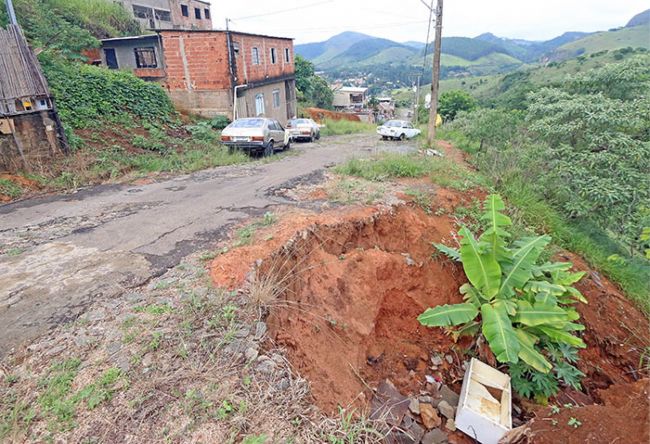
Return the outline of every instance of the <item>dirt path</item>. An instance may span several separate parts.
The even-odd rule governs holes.
[[[145,185],[104,185],[83,190],[75,194],[44,197],[0,206],[0,326],[0,359],[12,348],[41,334],[53,326],[77,318],[89,303],[102,298],[113,298],[163,272],[200,247],[220,239],[231,225],[253,215],[260,215],[277,205],[292,203],[272,193],[274,189],[297,180],[315,180],[323,168],[352,156],[361,156],[380,150],[402,149],[410,147],[380,141],[372,134],[324,138],[316,144],[293,144],[294,154],[276,162],[217,168]]]

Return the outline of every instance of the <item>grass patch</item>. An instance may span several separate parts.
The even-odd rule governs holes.
[[[9,180],[0,178],[0,195],[5,195],[11,198],[11,199],[15,199],[21,196],[23,192],[22,188],[20,186]]]
[[[239,247],[251,244],[256,233],[258,229],[272,225],[277,222],[277,216],[270,212],[264,214],[262,219],[245,226],[237,230],[235,235],[236,239],[233,245],[235,247]]]
[[[484,184],[484,180],[479,176],[448,159],[433,156],[429,157],[416,154],[401,154],[385,153],[366,159],[353,159],[335,168],[335,172],[340,174],[363,178],[372,181],[383,181],[398,178],[415,178],[429,176],[433,182],[441,186],[462,190],[466,190]]]
[[[321,135],[325,136],[340,135],[360,133],[370,133],[376,131],[376,125],[368,123],[362,122],[343,120],[326,120],[323,122],[325,126],[321,130]]]

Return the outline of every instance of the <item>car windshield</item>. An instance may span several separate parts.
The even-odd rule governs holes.
[[[289,122],[292,125],[309,125],[310,123],[311,122],[307,119],[294,119]]]
[[[384,126],[389,127],[402,127],[403,123],[402,121],[392,120],[385,123]]]
[[[264,119],[256,118],[250,119],[240,119],[230,124],[230,128],[259,128],[263,126],[265,121]]]

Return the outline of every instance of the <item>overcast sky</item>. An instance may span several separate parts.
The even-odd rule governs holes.
[[[224,28],[226,16],[232,19],[231,28],[240,31],[295,37],[297,43],[321,41],[343,31],[355,31],[402,42],[409,40],[422,41],[426,39],[428,11],[420,0],[304,0],[300,1],[274,0],[211,0],[214,26],[220,29]],[[462,36],[473,37],[485,32],[491,32],[502,37],[544,40],[552,38],[566,31],[598,31],[624,25],[632,16],[649,7],[648,0],[491,0],[447,0],[444,5],[443,36]]]

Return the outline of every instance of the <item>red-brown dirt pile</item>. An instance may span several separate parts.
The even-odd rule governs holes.
[[[311,118],[317,122],[321,123],[325,120],[342,120],[357,121],[361,121],[359,117],[353,114],[332,111],[324,109],[318,108],[305,108],[304,112],[305,111],[309,116]]]

